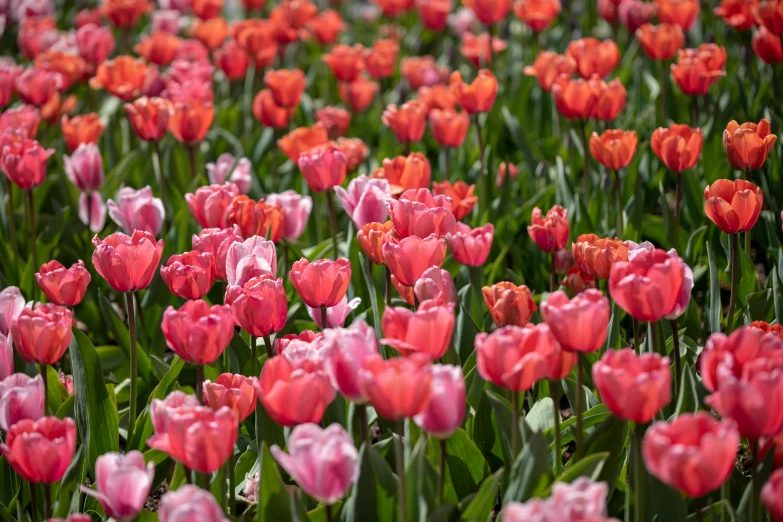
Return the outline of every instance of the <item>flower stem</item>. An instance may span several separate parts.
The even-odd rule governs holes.
[[[361,440],[368,445],[369,447],[371,443],[369,437],[368,427],[367,410],[366,404],[356,404],[356,409],[359,423],[360,433]]]
[[[37,300],[37,290],[38,286],[35,278],[35,274],[40,269],[40,265],[38,264],[37,247],[37,239],[35,217],[35,212],[33,190],[32,188],[26,191],[27,201],[27,205],[26,209],[28,215],[30,247],[33,265],[32,276],[33,285],[32,283],[33,300]]]
[[[561,455],[560,415],[560,410],[559,406],[560,402],[560,382],[557,380],[550,380],[549,384],[553,402],[554,438],[554,473],[555,477],[559,476],[562,462]]]
[[[37,490],[36,492],[37,485],[29,481],[30,498],[31,510],[31,518],[32,522],[39,522],[39,519],[37,505]],[[21,501],[20,498],[16,500]]]
[[[332,506],[328,504],[325,507],[326,521],[328,522],[332,522],[333,518],[332,513]]]
[[[333,249],[333,259],[337,259],[339,257],[338,246],[337,233],[336,216],[333,202],[330,190],[325,190],[325,197],[327,202],[329,222],[330,231]]]
[[[583,415],[584,391],[583,387],[584,371],[584,356],[580,353],[578,356],[578,365],[576,389],[576,451],[574,457],[574,462],[578,461],[582,458],[584,450],[583,431]]]
[[[235,473],[234,471],[236,458],[232,449],[232,451],[225,465],[225,470],[228,480],[228,512],[232,515],[236,515],[236,496]]]
[[[487,180],[487,176],[485,167],[484,150],[484,142],[482,134],[482,129],[478,113],[475,116],[475,124],[477,132],[480,160],[480,171],[479,178],[480,184],[479,191],[480,202],[479,204],[480,208],[479,210],[481,214],[486,210],[489,199]]]
[[[672,331],[673,346],[673,350],[675,366],[675,393],[679,389],[682,372],[681,366],[680,347],[678,328],[678,323],[677,319],[671,319],[670,323]]]
[[[130,343],[130,384],[129,411],[127,435],[126,441],[130,444],[135,426],[137,409],[137,380],[138,372],[137,349],[136,328],[133,293],[129,291],[126,295],[126,311],[128,316]],[[131,449],[126,446],[126,450]]]
[[[165,182],[161,168],[159,145],[158,141],[153,140],[149,143],[152,149],[152,161],[154,173],[157,180],[158,181],[160,198],[165,208],[167,205]]]
[[[47,364],[39,364],[39,372],[41,376],[43,381],[44,393],[43,408],[44,406],[44,416],[50,416],[48,400],[49,390],[47,375]]]
[[[739,248],[738,241],[738,234],[730,234],[730,243],[731,257],[730,261],[731,271],[731,289],[728,316],[726,326],[726,334],[730,333],[733,329],[735,311],[737,295],[738,273],[738,252]]]
[[[395,439],[395,454],[396,468],[399,484],[399,498],[400,522],[407,522],[407,507],[405,481],[405,459],[403,443],[403,438],[405,429],[404,426],[405,419],[401,418],[397,420],[397,433],[398,435]]]
[[[50,484],[46,483],[43,483],[44,505],[44,520],[48,520],[51,518],[52,514],[51,489]]]
[[[323,304],[320,308],[321,318],[321,331],[322,331],[326,330],[328,326],[327,319],[327,312],[328,308],[324,305]]]
[[[447,444],[445,439],[442,439],[439,441],[440,445],[440,473],[439,496],[439,503],[442,504],[444,497],[445,485],[447,468],[446,455]]]
[[[677,179],[675,196],[674,219],[673,243],[675,251],[676,249],[679,253],[679,237],[680,227],[681,211],[682,185],[682,177],[680,173],[676,174]]]
[[[203,405],[203,390],[204,372],[204,368],[202,364],[196,364],[196,375],[195,392],[199,403]]]
[[[257,377],[261,371],[258,367],[257,341],[257,337],[250,335],[250,345],[252,364],[251,372],[253,377]]]
[[[637,522],[643,522],[644,508],[644,495],[645,489],[642,485],[644,478],[644,467],[642,455],[642,442],[644,434],[644,426],[637,423],[634,433],[632,437],[634,465],[634,482],[635,502],[634,507],[635,515],[634,520]]]
[[[759,522],[760,492],[760,483],[758,474],[759,460],[759,451],[760,441],[756,440],[752,445],[751,454],[752,452],[752,467],[751,471],[752,487],[750,503],[750,511],[749,522]]]
[[[519,392],[515,390],[511,390],[512,398],[512,409],[513,407],[512,416],[512,461],[515,461],[519,451],[519,423],[520,419],[519,410],[520,406],[519,401]]]
[[[10,247],[11,251],[15,251],[17,247],[16,232],[16,224],[14,203],[13,194],[13,185],[10,181],[8,184],[8,194],[9,198],[8,205],[9,229],[10,241]]]
[[[589,156],[586,129],[586,121],[583,119],[580,120],[580,127],[583,150],[583,192],[585,208],[587,206],[589,199],[590,186],[589,171]]]
[[[260,507],[261,499],[262,478],[263,448],[263,444],[261,436],[262,422],[261,411],[262,405],[258,402],[255,409],[254,415],[256,446],[259,464],[259,468],[258,472],[259,476],[258,485],[258,489],[256,492],[256,499]]]
[[[274,355],[274,350],[270,335],[265,335],[263,338],[267,355],[267,359],[271,359]]]
[[[197,178],[197,143],[192,145],[188,145],[187,147],[189,155],[189,164],[190,170],[191,182]]]
[[[620,175],[618,170],[614,170],[615,184],[616,201],[617,205],[616,224],[616,235],[621,238],[624,230],[623,217],[622,190],[621,180]]]
[[[641,354],[641,347],[640,332],[639,323],[636,318],[632,318],[633,331],[634,335],[634,347],[637,353],[637,354]]]
[[[665,346],[662,345],[660,338],[659,326],[658,322],[652,322],[649,324],[651,332],[652,350],[657,352],[662,355],[665,355]]]
[[[387,264],[385,267],[385,284],[386,282],[385,294],[386,308],[391,306],[392,293],[391,289],[392,285],[391,278],[391,271]]]
[[[554,252],[549,256],[551,257],[550,264],[550,292],[554,292],[556,289],[556,279],[557,281],[556,272],[556,253]]]

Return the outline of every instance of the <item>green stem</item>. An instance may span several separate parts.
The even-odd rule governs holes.
[[[29,482],[30,497],[31,511],[31,516],[32,522],[39,522],[38,509],[37,502],[37,490],[36,492],[37,484]],[[16,500],[20,503],[21,498]]]
[[[660,341],[659,322],[654,322],[649,324],[651,332],[652,350],[662,355],[665,355],[665,348]]]
[[[556,266],[556,254],[554,251],[550,256],[550,292],[555,292],[557,283]]]
[[[267,355],[267,359],[271,359],[274,355],[274,350],[270,335],[265,335],[263,338]]]
[[[43,483],[44,505],[44,520],[49,520],[52,515],[51,488],[50,484],[46,483]]]
[[[191,182],[197,179],[197,148],[198,144],[193,144],[186,147],[188,151],[189,155],[189,164],[190,170]]]
[[[407,522],[407,508],[406,495],[405,472],[405,459],[403,443],[404,432],[405,430],[404,425],[405,419],[401,418],[397,420],[397,433],[398,435],[395,439],[395,454],[396,468],[399,484],[399,500],[400,522]]]
[[[328,188],[325,192],[325,197],[327,202],[329,222],[330,231],[333,249],[333,259],[337,259],[339,257],[337,233],[336,217],[333,200],[331,196],[331,192]]]
[[[261,371],[258,367],[257,341],[257,337],[250,335],[250,345],[252,364],[252,371],[253,375],[251,376],[257,377]]]
[[[644,466],[642,454],[642,444],[644,433],[644,426],[637,423],[632,439],[634,463],[634,479],[635,505],[634,503],[635,516],[634,520],[637,522],[643,522],[644,510],[644,495],[646,488],[643,487],[644,475]]]
[[[520,406],[519,399],[519,392],[511,389],[512,399],[512,409],[513,407],[512,416],[512,461],[515,461],[519,451],[519,423],[520,419],[519,410]]]
[[[149,143],[152,149],[152,161],[154,174],[158,182],[160,198],[165,209],[167,207],[167,203],[165,184],[165,179],[164,179],[161,167],[160,158],[159,143],[153,140]]]
[[[676,173],[677,181],[676,185],[674,215],[674,224],[673,239],[674,249],[679,252],[679,236],[680,228],[681,210],[682,184],[682,177],[680,173]]]
[[[328,327],[327,318],[327,312],[328,308],[324,305],[323,304],[320,308],[321,318],[321,331],[325,331]]]
[[[721,500],[723,504],[721,511],[721,522],[726,522],[728,518],[727,511],[728,511],[727,507],[730,506],[730,480],[726,480],[721,487]]]
[[[443,503],[445,487],[447,467],[446,455],[447,453],[447,443],[445,439],[439,440],[440,450],[440,472],[439,495],[439,503],[442,504]]]
[[[578,365],[576,389],[576,449],[574,457],[574,462],[581,460],[584,451],[583,432],[583,415],[584,391],[583,387],[584,371],[584,357],[580,352],[578,355]]]
[[[196,364],[196,375],[195,392],[199,403],[203,405],[203,392],[204,370],[204,366],[201,364]]]
[[[590,189],[589,168],[589,151],[586,130],[586,122],[584,119],[580,119],[580,127],[583,150],[583,192],[585,207],[588,205]]]
[[[559,478],[562,461],[561,456],[560,414],[560,410],[559,406],[560,402],[560,382],[557,380],[550,380],[549,384],[553,402],[554,438],[554,476]]]
[[[445,171],[441,175],[441,181],[445,181],[450,179],[450,175],[451,165],[450,167],[451,159],[451,147],[444,147],[445,161]]]
[[[328,522],[332,522],[333,518],[332,511],[332,506],[328,504],[325,507],[326,521]]]
[[[360,436],[362,441],[369,447],[371,443],[369,438],[368,425],[367,409],[366,404],[356,404],[356,408],[358,419],[360,431]]]
[[[728,316],[726,326],[726,334],[730,333],[733,329],[735,311],[737,295],[738,273],[738,252],[739,248],[738,241],[738,234],[730,234],[730,243],[731,257],[730,261],[731,267],[731,289]]]
[[[634,335],[634,347],[637,353],[641,355],[641,347],[640,332],[639,323],[636,318],[632,318],[633,331]]]
[[[258,474],[259,474],[258,487],[256,494],[257,501],[260,507],[262,480],[263,444],[261,436],[262,426],[261,427],[262,421],[261,412],[262,406],[259,402],[256,406],[254,416],[255,428],[256,446],[259,463],[259,467]]]
[[[26,191],[27,201],[27,206],[26,208],[28,216],[29,227],[30,249],[33,263],[32,278],[32,285],[33,299],[37,300],[38,291],[37,290],[38,286],[35,278],[35,274],[40,269],[40,265],[38,264],[37,245],[37,239],[35,217],[35,212],[33,190],[32,188]]]
[[[617,209],[616,220],[616,235],[621,238],[623,234],[624,230],[623,218],[622,189],[621,180],[620,175],[618,170],[614,170],[615,182],[615,188]]]
[[[760,441],[756,440],[752,445],[752,467],[751,472],[752,486],[752,490],[750,502],[750,511],[749,522],[757,522],[761,519],[759,518],[760,510],[760,478],[758,473],[759,463],[759,451]]]
[[[484,142],[482,134],[482,129],[478,113],[475,116],[475,123],[479,148],[480,162],[480,173],[479,177],[480,185],[479,189],[480,191],[480,213],[484,213],[487,208],[489,199],[487,179],[487,175],[485,167],[484,148]]]
[[[675,366],[675,392],[677,392],[680,382],[682,373],[680,351],[680,345],[678,329],[678,323],[677,319],[671,319],[670,323],[672,331],[673,346],[673,350]]]
[[[137,386],[138,370],[136,329],[133,293],[129,291],[126,295],[126,311],[128,316],[130,343],[130,384],[129,411],[127,435],[127,443],[131,441],[135,427],[137,407]]]
[[[385,281],[386,285],[385,292],[386,308],[391,307],[392,291],[391,271],[387,264],[385,267]]]
[[[44,393],[43,392],[44,398],[43,402],[44,410],[44,416],[49,416],[50,412],[49,411],[48,397],[49,393],[49,388],[47,374],[47,364],[39,364],[39,373],[41,376],[43,381]]]
[[[10,243],[10,247],[11,251],[15,251],[17,247],[16,232],[16,227],[15,208],[13,196],[13,183],[9,182],[8,184],[8,194],[9,198],[8,209],[9,225]]]

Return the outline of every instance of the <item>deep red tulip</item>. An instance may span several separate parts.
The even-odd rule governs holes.
[[[213,58],[213,62],[226,76],[228,80],[233,81],[241,80],[245,78],[250,61],[250,55],[234,40],[232,39],[224,42],[220,48],[214,51]]]
[[[50,484],[58,482],[63,476],[70,465],[76,448],[76,426],[73,420],[68,418],[45,417],[35,421],[24,419],[11,426],[6,434],[4,443],[0,445],[0,452],[20,477],[33,484],[41,483]]]
[[[501,327],[512,325],[519,326],[525,326],[538,308],[532,298],[531,292],[527,286],[523,285],[518,286],[510,282],[501,282],[488,287],[483,287],[482,291],[485,301],[496,326]]]
[[[783,62],[783,45],[779,37],[771,32],[765,27],[761,26],[753,33],[752,40],[752,47],[757,56],[766,63],[772,65]]]
[[[430,403],[432,375],[430,369],[430,357],[426,354],[415,353],[407,357],[396,357],[386,360],[376,354],[370,356],[365,360],[364,369],[361,375],[362,385],[373,407],[380,416],[389,420],[395,420],[412,417],[424,411]]]
[[[239,422],[243,421],[254,411],[257,401],[257,397],[253,379],[237,374],[223,373],[213,382],[206,380],[203,384],[203,401],[205,405],[215,410],[225,407],[231,408],[236,415]]]
[[[751,230],[758,219],[764,200],[764,194],[760,188],[747,181],[741,179],[733,180],[720,179],[705,188],[704,194],[705,200],[704,210],[707,217],[717,225],[724,233],[731,234]]]
[[[401,307],[389,307],[384,311],[382,325],[384,337],[381,342],[392,347],[405,357],[415,353],[422,353],[427,355],[433,360],[439,359],[445,355],[451,341],[455,320],[453,304],[440,304],[435,301],[427,301],[414,311]]]
[[[11,333],[18,353],[26,362],[42,364],[55,364],[63,355],[70,343],[72,336],[73,313],[67,308],[54,304],[37,303],[34,308],[24,308],[11,325]]]
[[[557,291],[551,294],[546,302],[541,304],[541,314],[563,349],[575,352],[594,352],[601,348],[606,340],[610,312],[608,300],[599,290],[588,289],[569,300],[565,293],[561,291]]]
[[[400,239],[387,235],[382,250],[384,260],[394,276],[405,286],[413,286],[427,269],[433,266],[440,267],[443,263],[446,251],[446,243],[444,239],[439,239],[434,233],[423,239],[415,236]]]
[[[667,128],[661,127],[654,131],[650,141],[651,149],[668,168],[678,173],[693,168],[698,160],[702,148],[703,136],[701,129],[694,129],[684,124],[675,124]]]
[[[777,136],[771,133],[770,122],[763,118],[758,125],[751,122],[740,125],[735,121],[731,121],[724,130],[723,141],[725,150],[730,163],[735,169],[745,171],[761,169],[770,151],[777,140]]]
[[[551,253],[564,249],[568,242],[570,234],[570,225],[568,219],[567,209],[557,205],[553,207],[543,216],[541,211],[538,207],[534,208],[531,217],[531,225],[527,227],[528,234],[543,252]]]
[[[194,194],[185,194],[185,199],[192,215],[199,225],[205,228],[227,228],[226,213],[227,209],[236,196],[240,195],[238,187],[232,183],[226,183],[222,185],[213,184],[213,185],[199,187]]]
[[[451,0],[416,0],[416,6],[420,20],[423,26],[428,29],[434,31],[443,31],[446,27],[447,17],[452,12],[453,6]]]
[[[67,269],[55,259],[41,266],[40,270],[36,275],[36,280],[39,286],[49,301],[57,305],[73,307],[81,302],[91,279],[89,272],[84,267],[84,263],[80,260]]]
[[[656,4],[639,0],[624,0],[618,7],[618,14],[621,23],[628,29],[629,33],[633,33],[645,24],[650,23],[656,13]]]
[[[130,292],[146,288],[157,270],[163,250],[163,240],[156,241],[150,233],[137,230],[130,236],[117,232],[100,241],[97,235],[92,240],[95,250],[92,257],[92,261],[97,271],[116,292]]]
[[[254,277],[241,286],[229,285],[225,297],[226,304],[231,306],[231,310],[235,323],[254,337],[264,337],[281,330],[285,324],[288,310],[287,298],[285,292],[282,279],[276,279],[270,274]]]
[[[340,258],[335,261],[327,259],[320,259],[311,263],[305,257],[293,263],[289,276],[294,287],[306,305],[312,308],[319,308],[323,306],[330,307],[337,305],[345,295],[351,278],[351,268],[349,259]]]

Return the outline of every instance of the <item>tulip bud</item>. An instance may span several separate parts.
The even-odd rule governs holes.
[[[39,374],[32,378],[22,373],[17,373],[4,377],[0,384],[0,428],[7,433],[11,426],[24,419],[35,421],[44,416],[44,404],[45,396],[43,379]]]
[[[43,265],[40,270],[35,276],[37,283],[49,301],[57,305],[73,307],[81,302],[91,279],[89,272],[84,267],[84,262],[80,260],[67,269],[55,259]]]

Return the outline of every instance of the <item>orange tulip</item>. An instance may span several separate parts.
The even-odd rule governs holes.
[[[264,126],[279,129],[283,129],[288,128],[292,114],[291,110],[277,105],[270,90],[264,89],[255,96],[252,107],[252,112],[255,118]]]
[[[468,114],[473,114],[490,111],[494,105],[498,89],[498,81],[491,71],[482,68],[472,83],[468,84],[464,82],[459,71],[455,71],[450,78],[450,84],[452,92],[460,105]]]
[[[438,84],[431,86],[424,86],[418,89],[416,94],[416,98],[426,109],[429,116],[434,109],[453,111],[457,105],[457,101],[448,85]]]
[[[467,32],[462,35],[460,50],[463,57],[470,62],[477,68],[491,64],[493,60],[493,56],[503,51],[507,48],[507,43],[503,40],[497,37],[493,37],[487,32],[477,35]]]
[[[678,173],[692,168],[698,160],[702,147],[703,135],[700,128],[695,129],[683,124],[675,124],[668,128],[659,128],[653,132],[650,145],[653,151],[668,168]]]
[[[698,17],[700,10],[700,0],[654,0],[657,7],[657,14],[661,23],[678,25],[684,31],[688,31]]]
[[[290,160],[296,164],[301,153],[307,152],[317,146],[327,143],[328,139],[328,133],[325,126],[321,123],[317,123],[311,127],[300,127],[293,130],[278,140],[277,144],[283,151]]]
[[[627,167],[630,163],[635,153],[637,144],[637,136],[635,131],[614,130],[610,129],[603,132],[600,136],[595,132],[592,133],[590,140],[590,149],[591,155],[608,169],[617,170]]]
[[[347,83],[341,82],[339,85],[339,93],[341,101],[350,107],[353,112],[361,112],[367,109],[372,103],[379,88],[378,83],[370,80],[363,76],[359,76],[355,81]]]
[[[722,0],[720,6],[714,9],[713,12],[716,16],[722,17],[727,25],[742,31],[752,28],[756,23],[754,12],[759,3],[758,0]]]
[[[451,0],[416,0],[416,6],[419,14],[419,18],[423,26],[427,29],[434,31],[441,31],[446,28],[447,16],[452,12],[453,6]]]
[[[588,82],[598,97],[597,98],[591,115],[594,119],[602,121],[613,121],[625,107],[627,99],[627,91],[618,78],[616,78],[607,83],[595,76]]]
[[[305,88],[305,74],[299,69],[281,69],[277,70],[269,71],[264,75],[264,82],[266,86],[272,94],[274,100],[277,105],[286,108],[294,107],[298,105]]]
[[[542,51],[537,56],[532,66],[525,66],[523,71],[525,75],[534,77],[538,80],[541,87],[545,92],[549,92],[556,79],[562,75],[571,76],[576,72],[576,62],[572,57],[564,55],[560,55],[552,51]]]
[[[246,50],[248,54],[254,58],[256,62],[256,66],[262,69],[271,65],[278,53],[278,45],[276,39],[276,30],[273,24],[267,20],[255,19],[249,19],[236,22],[230,27],[230,33],[240,46]]]
[[[191,36],[195,37],[205,46],[209,49],[217,49],[223,44],[228,34],[229,24],[223,17],[217,17],[207,20],[195,20],[190,32]]]
[[[578,73],[585,79],[590,78],[595,74],[603,78],[613,71],[619,63],[620,59],[620,54],[619,49],[613,40],[608,40],[600,41],[594,38],[589,37],[573,41],[568,46],[566,50],[566,55],[570,56],[576,61]]]
[[[510,13],[512,5],[512,0],[467,0],[462,3],[474,12],[476,16],[483,24],[488,25],[496,24],[504,19]]]
[[[441,83],[448,83],[449,71],[448,67],[438,66],[433,56],[410,56],[402,59],[401,64],[401,73],[408,83],[411,89],[416,90],[424,86],[430,86]]]
[[[678,25],[666,24],[653,25],[648,23],[640,27],[636,32],[636,37],[648,57],[654,60],[668,60],[674,57],[677,53],[685,44],[685,39],[683,31]]]
[[[466,111],[457,112],[450,110],[433,109],[429,115],[429,120],[430,128],[434,137],[440,146],[456,148],[461,146],[465,139],[470,123],[470,117]]]
[[[314,34],[318,42],[322,45],[331,45],[336,41],[342,31],[347,27],[338,11],[331,9],[326,9],[308,22],[307,26],[310,32]]]
[[[426,108],[419,102],[414,100],[405,103],[399,108],[393,104],[388,106],[384,111],[382,115],[382,122],[386,126],[393,132],[400,143],[405,143],[418,142],[422,138],[425,128],[427,115]]]
[[[285,25],[294,30],[298,31],[305,28],[308,23],[318,14],[318,7],[313,3],[306,0],[287,0],[281,2],[272,9],[269,15],[269,19],[276,25]]]
[[[378,222],[369,223],[357,232],[357,239],[358,243],[371,262],[380,265],[385,264],[382,251],[382,247],[384,243],[386,235],[392,231],[392,222],[388,221],[385,223],[376,223]]]
[[[735,169],[745,171],[756,170],[762,167],[778,136],[771,134],[770,121],[763,119],[757,124],[751,122],[740,125],[735,121],[731,121],[724,130],[723,141],[725,150],[730,163]]]
[[[352,171],[358,167],[365,159],[367,157],[368,149],[365,143],[360,138],[347,138],[341,137],[336,140],[337,146],[341,149],[347,160],[347,170]]]
[[[197,143],[203,141],[214,119],[214,108],[211,102],[204,102],[200,100],[194,99],[186,101],[179,101],[174,104],[169,121],[169,129],[176,139],[181,142],[187,144]]]
[[[559,14],[561,10],[561,4],[560,0],[517,0],[513,6],[515,15],[526,24],[529,28],[535,32],[540,32],[550,27],[553,21]]]
[[[387,78],[393,75],[396,66],[399,50],[399,44],[393,40],[387,39],[379,39],[374,42],[371,49],[365,50],[364,61],[367,70],[372,77],[376,79],[380,79]]]
[[[214,53],[213,62],[226,76],[228,80],[233,81],[245,79],[250,60],[250,55],[233,39],[227,41],[218,49]]]
[[[596,92],[596,84],[600,90],[602,80],[597,78],[589,82],[583,79],[571,79],[565,75],[561,75],[552,86],[551,90],[558,110],[564,117],[570,120],[583,119],[591,117],[597,102],[600,95],[600,91]]]
[[[59,91],[64,92],[68,90],[74,84],[82,80],[87,69],[87,64],[80,56],[62,51],[57,51],[50,49],[38,55],[35,60],[35,67],[48,72],[60,73],[61,81]]]
[[[267,204],[263,199],[256,202],[245,195],[241,195],[234,198],[226,210],[226,224],[229,229],[236,224],[245,239],[255,236],[268,237],[271,242],[278,242],[282,236],[283,228],[283,214],[279,206]]]
[[[133,28],[137,23],[141,16],[150,10],[150,5],[147,0],[103,0],[102,9],[103,15],[109,19],[114,26],[124,28]]]
[[[760,26],[766,29],[773,34],[779,36],[783,34],[783,1],[779,0],[762,0],[756,9],[755,15]]]
[[[415,152],[407,156],[398,156],[392,159],[387,158],[383,160],[382,167],[376,170],[371,177],[385,179],[390,183],[393,195],[398,196],[407,190],[413,189],[426,188],[430,185],[431,175],[431,169],[429,161],[422,153]]]
[[[614,262],[628,260],[628,247],[626,243],[616,238],[600,238],[594,234],[581,234],[572,245],[572,249],[575,260],[582,271],[598,279],[608,280]]]
[[[41,108],[41,116],[43,120],[50,124],[54,124],[64,115],[72,112],[76,105],[76,97],[72,95],[63,99],[58,92],[54,94]]]
[[[754,33],[752,37],[752,47],[757,56],[763,60],[766,64],[775,64],[783,62],[783,46],[780,37],[770,32],[765,26],[760,26]]]
[[[157,141],[163,138],[165,135],[170,117],[171,106],[169,101],[165,99],[156,97],[150,98],[145,96],[137,99],[133,103],[125,104],[125,108],[126,114],[135,132],[142,140],[149,141]]]
[[[358,44],[352,46],[341,44],[332,48],[331,52],[327,53],[322,56],[323,60],[332,71],[338,81],[345,82],[351,82],[357,79],[359,75],[365,68],[364,57],[364,47]]]
[[[90,86],[94,89],[103,89],[122,100],[129,101],[139,96],[143,88],[147,74],[147,67],[144,60],[134,58],[130,56],[120,56],[112,60],[108,60],[99,65],[95,75],[90,81]]]
[[[684,93],[690,95],[705,95],[710,87],[726,74],[723,68],[726,61],[726,52],[725,48],[712,44],[703,44],[697,49],[687,49],[679,51],[677,63],[670,66],[672,75]]]
[[[511,282],[501,282],[488,287],[483,287],[482,291],[485,301],[496,326],[501,327],[512,325],[523,326],[527,324],[538,307],[532,299],[532,294],[529,288],[524,285],[518,286]]]
[[[174,58],[181,41],[178,37],[170,33],[159,31],[151,34],[145,37],[134,47],[134,51],[153,64],[164,66],[170,64]]]
[[[69,120],[67,116],[63,116],[61,122],[61,128],[63,136],[69,151],[73,152],[80,144],[87,143],[97,143],[104,130],[104,126],[96,112],[83,115],[77,116]]]
[[[764,197],[762,190],[750,182],[741,179],[733,180],[720,179],[704,189],[705,204],[704,208],[706,216],[724,232],[728,234],[733,234],[750,230],[756,223],[763,205]]]
[[[444,195],[450,197],[453,203],[451,210],[456,220],[461,220],[467,216],[472,211],[478,200],[478,197],[474,195],[475,185],[469,185],[463,181],[456,181],[453,185],[447,180],[442,182],[433,184],[433,195]]]

